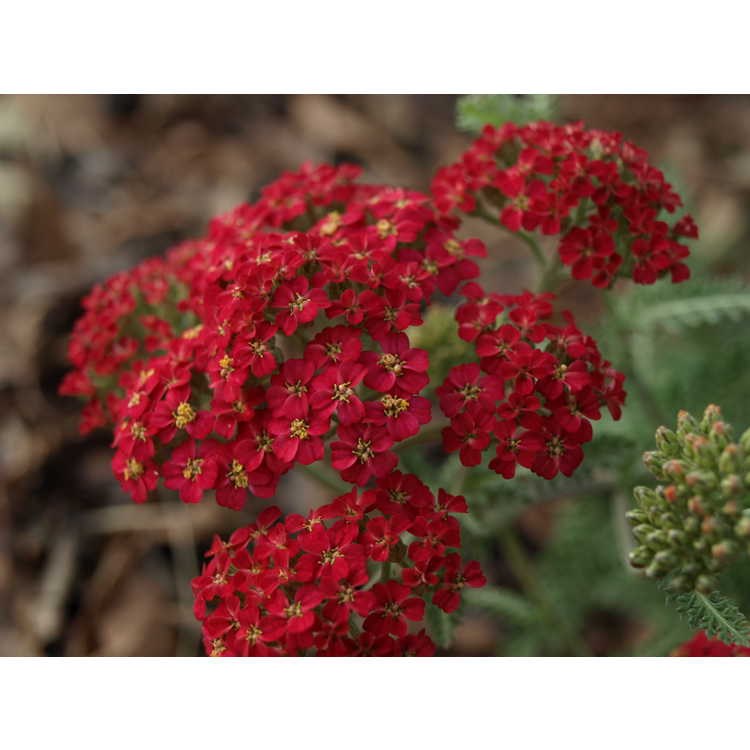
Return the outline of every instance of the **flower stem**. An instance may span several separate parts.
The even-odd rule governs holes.
[[[529,247],[536,262],[542,268],[546,265],[545,256],[535,238],[530,234],[522,230],[514,232],[506,227],[482,204],[477,204],[474,215],[508,232],[514,236],[519,238]]]
[[[546,596],[543,590],[537,583],[531,562],[511,527],[506,527],[500,532],[499,540],[504,557],[523,592],[537,607],[541,615],[550,629],[560,631],[563,635],[572,653],[576,655],[590,655],[590,650],[584,639],[557,618],[554,608]]]
[[[610,292],[603,295],[607,311],[613,323],[613,327],[619,338],[624,360],[622,367],[628,383],[637,391],[641,399],[643,408],[647,415],[654,419],[660,424],[666,424],[668,420],[661,405],[646,382],[642,379],[637,371],[633,350],[632,331],[622,317],[616,305],[609,296]]]

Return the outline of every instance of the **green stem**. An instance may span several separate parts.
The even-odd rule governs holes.
[[[558,630],[562,632],[572,653],[576,655],[590,655],[590,649],[582,637],[559,621],[554,608],[547,598],[542,588],[538,585],[531,563],[511,527],[506,527],[500,533],[499,540],[504,557],[524,593],[535,605],[551,630]]]
[[[386,560],[386,561],[382,563],[381,572],[380,582],[384,583],[390,579],[391,565],[390,561]]]
[[[537,290],[539,293],[548,291],[557,292],[559,288],[559,279],[563,266],[559,256],[556,254],[550,258],[550,262],[545,267],[537,285]]]
[[[506,227],[482,204],[478,203],[473,215],[483,219],[491,224],[500,228],[521,239],[530,249],[536,261],[543,268],[546,264],[545,256],[539,245],[532,235],[522,230],[514,232]]]
[[[646,382],[642,379],[638,373],[633,352],[633,332],[621,316],[616,304],[610,299],[611,290],[603,295],[606,309],[613,323],[613,327],[618,336],[623,353],[624,362],[620,365],[631,387],[637,392],[641,399],[644,412],[648,418],[654,419],[660,424],[664,424],[669,421],[661,405]]]

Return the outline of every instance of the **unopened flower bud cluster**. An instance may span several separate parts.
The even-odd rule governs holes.
[[[738,441],[734,441],[731,426],[724,421],[718,406],[709,405],[700,420],[683,411],[679,413],[676,432],[661,426],[656,434],[657,449],[644,454],[644,461],[659,483],[655,488],[639,487],[634,490],[637,508],[628,514],[638,544],[630,556],[632,565],[644,569],[648,577],[669,580],[670,588],[680,591],[695,590],[706,593],[716,588],[718,574],[733,560],[750,549],[750,430],[746,431]]]

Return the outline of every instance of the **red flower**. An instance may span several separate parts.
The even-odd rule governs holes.
[[[323,600],[322,591],[307,585],[297,590],[293,600],[289,599],[281,589],[277,589],[266,603],[267,608],[270,613],[286,620],[286,631],[291,634],[299,634],[310,630],[315,622],[315,609]]]
[[[365,408],[355,390],[364,377],[366,369],[363,365],[353,362],[346,362],[338,366],[330,366],[312,382],[310,401],[312,408],[316,411],[327,416],[335,412],[340,423],[346,425],[360,421],[364,417]]]
[[[268,656],[273,655],[274,651],[268,644],[281,640],[286,630],[286,623],[282,617],[262,616],[260,610],[257,606],[250,605],[239,611],[237,629],[228,640],[232,655],[241,656]]]
[[[468,411],[457,415],[452,419],[451,424],[442,430],[443,444],[446,451],[453,452],[459,450],[461,463],[466,466],[475,466],[481,463],[483,451],[487,448],[491,440],[490,429],[493,419],[492,413],[487,411]]]
[[[430,382],[427,374],[428,364],[428,354],[423,350],[410,348],[408,337],[403,333],[388,335],[379,342],[382,351],[380,355],[373,352],[364,352],[360,360],[369,368],[363,382],[369,387],[381,393],[386,393],[396,388],[403,394],[417,394]]]
[[[149,494],[157,485],[159,475],[153,462],[149,460],[139,460],[133,456],[128,456],[118,451],[112,461],[112,468],[116,477],[122,486],[131,496],[135,502],[140,503],[145,502]]]
[[[473,561],[467,564],[462,571],[460,556],[453,552],[445,559],[445,572],[443,576],[444,583],[435,594],[432,599],[433,603],[447,613],[454,612],[460,606],[460,592],[466,586],[476,588],[486,586],[486,579],[477,561]]]
[[[275,320],[283,332],[287,335],[293,334],[300,325],[311,322],[316,317],[319,310],[324,309],[330,304],[328,298],[323,290],[319,288],[311,288],[306,277],[299,276],[291,281],[283,284],[277,289],[271,303],[272,307],[279,310]]]
[[[523,432],[521,436],[518,454],[518,463],[547,479],[551,479],[561,471],[565,476],[571,476],[583,459],[583,454],[579,441],[564,430],[552,420],[548,419],[543,424],[540,430]]]
[[[697,657],[725,657],[750,656],[750,648],[737,645],[738,644],[727,644],[718,639],[709,638],[704,631],[699,631],[691,640],[678,647],[671,656]]]
[[[328,418],[315,413],[311,413],[303,416],[280,416],[272,418],[269,422],[268,427],[270,433],[275,436],[273,451],[278,458],[285,463],[296,461],[304,465],[308,465],[323,458],[324,446],[321,436],[328,432],[329,422]]]
[[[447,417],[451,418],[467,409],[478,411],[494,411],[495,405],[504,393],[504,384],[500,379],[481,375],[479,364],[471,363],[456,366],[452,368],[443,384],[436,389],[442,411]]]
[[[293,417],[303,417],[307,414],[308,410],[312,379],[316,369],[313,362],[305,359],[290,359],[283,364],[280,372],[272,378],[271,384],[266,391],[266,397],[269,406],[274,413],[287,415]]]
[[[173,450],[172,454],[162,467],[166,487],[171,489],[178,490],[182,501],[188,503],[195,503],[199,502],[205,490],[212,488],[217,477],[218,471],[216,460],[211,456],[206,455],[206,446],[200,446],[190,439]]]
[[[378,583],[371,589],[375,599],[374,604],[369,612],[363,607],[357,610],[365,619],[363,624],[364,630],[377,636],[392,634],[399,638],[405,637],[407,630],[407,620],[420,621],[424,618],[425,603],[423,599],[412,596],[410,588],[392,580],[385,583]]]
[[[361,486],[365,485],[371,477],[382,477],[393,469],[398,461],[397,455],[390,451],[393,441],[384,428],[369,424],[360,424],[349,426],[339,426],[338,433],[339,440],[331,444],[331,462],[333,467],[338,470],[345,481]]]
[[[375,561],[384,562],[390,557],[392,547],[400,542],[402,533],[409,527],[410,523],[409,519],[405,517],[396,517],[389,519],[382,516],[371,519],[368,523],[362,538],[368,556]]]
[[[367,414],[370,421],[375,425],[383,425],[394,440],[398,442],[418,433],[421,425],[427,424],[431,418],[431,406],[428,400],[419,396],[401,395],[397,392],[384,394],[377,402],[367,402]]]

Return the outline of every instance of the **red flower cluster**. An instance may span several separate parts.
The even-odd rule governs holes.
[[[697,227],[689,215],[670,225],[663,217],[663,212],[673,214],[682,204],[680,197],[665,180],[663,174],[649,163],[647,153],[615,133],[585,129],[582,123],[562,126],[538,121],[521,127],[510,123],[498,128],[488,126],[457,163],[438,170],[431,187],[437,209],[447,215],[455,210],[494,217],[510,231],[536,231],[546,235],[562,235],[558,250],[561,261],[571,268],[574,279],[589,279],[594,286],[608,288],[617,276],[631,276],[636,283],[651,284],[669,272],[674,283],[689,278],[689,270],[683,261],[690,253],[680,238],[697,238]]]
[[[582,445],[593,438],[591,422],[600,418],[602,406],[606,406],[614,419],[619,419],[625,396],[623,386],[624,376],[603,359],[594,340],[580,332],[570,314],[566,314],[567,325],[557,326],[547,321],[552,314],[551,295],[525,293],[519,296],[486,294],[479,284],[469,283],[461,289],[466,301],[457,308],[456,316],[460,338],[474,343],[479,361],[455,366],[437,391],[441,409],[452,423],[442,432],[446,451],[460,451],[460,460],[466,467],[482,463],[484,451],[494,442],[496,453],[488,467],[507,478],[514,477],[517,463],[548,479],[560,472],[569,477],[583,459]]]
[[[193,580],[196,616],[201,620],[206,653],[218,656],[320,655],[325,656],[430,656],[436,647],[420,624],[425,614],[425,602],[430,600],[447,614],[459,608],[462,588],[483,586],[486,582],[477,562],[463,564],[457,551],[460,546],[460,526],[454,514],[468,512],[464,498],[439,491],[437,498],[417,477],[394,472],[380,478],[373,489],[346,493],[304,517],[293,514],[282,520],[280,510],[274,507],[261,512],[257,522],[234,532],[226,543],[216,537],[201,576]],[[384,572],[386,562],[390,573],[385,579],[370,576],[369,567]]]
[[[720,640],[709,638],[704,631],[699,631],[691,640],[678,647],[672,654],[673,656],[688,657],[743,657],[750,656],[750,648],[745,647],[735,644],[727,644]]]
[[[428,353],[411,348],[404,329],[422,323],[421,314],[437,288],[447,295],[479,269],[467,256],[484,254],[481,243],[454,239],[455,220],[437,220],[424,194],[386,187],[354,184],[355,167],[323,167],[286,176],[266,189],[259,203],[243,206],[213,222],[206,238],[115,278],[89,296],[69,349],[78,369],[65,380],[63,391],[93,398],[83,427],[101,424],[106,414],[96,386],[108,394],[106,404],[115,424],[114,473],[136,501],[143,502],[160,478],[186,502],[196,502],[212,488],[220,505],[241,508],[248,491],[260,497],[273,496],[279,478],[296,463],[309,464],[322,459],[329,443],[332,463],[344,480],[361,486],[390,472],[398,462],[392,446],[417,432],[430,418],[430,403],[419,394],[427,384]]]
[[[357,167],[304,167],[264,188],[261,198],[213,220],[205,237],[111,278],[88,296],[68,349],[74,367],[60,391],[87,399],[81,430],[114,423],[114,474],[136,502],[144,502],[160,481],[190,504],[210,491],[221,505],[239,510],[249,495],[272,498],[281,477],[295,466],[326,460],[353,489],[305,518],[268,508],[254,525],[237,530],[226,543],[216,539],[203,574],[192,583],[208,652],[219,654],[432,654],[436,648],[419,624],[428,600],[448,614],[459,608],[461,588],[485,584],[478,563],[461,564],[458,513],[467,512],[465,500],[440,491],[437,497],[416,477],[399,473],[396,447],[430,421],[428,353],[411,345],[407,330],[417,325],[436,294],[463,296],[456,313],[459,337],[475,345],[476,361],[457,364],[437,390],[440,407],[451,423],[443,432],[444,446],[468,466],[479,464],[487,447],[496,447],[490,467],[509,479],[519,464],[547,478],[575,471],[603,406],[617,419],[624,399],[623,380],[566,313],[564,324],[551,323],[553,294],[489,295],[476,283],[483,243],[456,237],[460,222],[448,213],[455,207],[474,212],[480,195],[497,201],[505,226],[563,234],[565,261],[574,242],[590,242],[607,261],[575,266],[574,275],[609,281],[622,262],[603,234],[629,232],[634,277],[650,282],[667,270],[679,281],[684,253],[674,238],[694,232],[687,219],[668,231],[656,217],[659,209],[680,203],[642,153],[613,136],[542,124],[487,132],[459,164],[440,173],[434,185],[436,210],[429,196],[404,189],[356,183]],[[572,226],[569,215],[575,207],[590,225]],[[495,158],[510,159],[514,167],[501,171]]]

